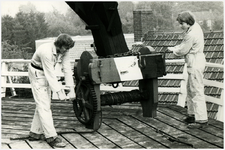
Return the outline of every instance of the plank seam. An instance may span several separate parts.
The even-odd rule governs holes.
[[[104,122],[103,123],[118,133],[122,135],[136,144],[144,148],[147,148],[145,147],[142,145],[141,145],[135,141],[131,139],[122,133],[119,132],[112,127],[107,124]]]
[[[163,121],[156,118],[155,119],[157,120],[164,123],[165,124],[169,125],[169,126],[178,130],[185,133],[190,135],[198,139],[202,139],[201,140],[211,144],[217,147],[222,148],[224,147],[222,146],[220,146],[213,143],[205,140],[202,138],[189,133],[184,130],[181,130],[173,126],[172,126],[169,124]],[[134,118],[135,118],[140,121],[146,124],[146,125],[150,126],[154,128],[154,127],[137,118],[131,115],[130,116]],[[167,135],[171,137],[175,138],[177,138],[172,136],[167,134],[166,132],[162,131],[160,131]]]
[[[135,128],[133,128],[133,127],[129,125],[117,118],[116,118],[118,121],[122,123],[131,128],[137,132],[141,133],[142,134],[156,142],[168,148],[170,148],[170,147],[162,143],[161,143],[158,141],[152,138],[144,133],[143,133]],[[155,128],[153,128],[154,129],[155,131]],[[136,119],[135,117],[134,119]],[[129,115],[128,114],[128,116],[129,116]],[[156,131],[157,131],[158,130],[156,130]]]
[[[182,122],[182,121],[176,118],[165,113],[160,110],[156,110],[159,112],[167,116],[176,120],[180,122]],[[222,137],[216,136],[218,135],[212,134],[212,133],[202,129],[200,129],[200,130],[212,135],[217,137],[220,138]],[[211,127],[211,124],[207,125],[209,126],[210,125]],[[183,115],[183,114],[182,113],[182,115]],[[158,119],[157,118],[157,120],[158,120]]]

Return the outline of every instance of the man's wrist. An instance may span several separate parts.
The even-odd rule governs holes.
[[[75,87],[76,86],[65,86],[68,88],[66,90],[70,92],[70,91],[74,91]]]
[[[61,90],[60,90],[55,93],[60,94]]]

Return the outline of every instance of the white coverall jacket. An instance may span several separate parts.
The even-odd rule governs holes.
[[[176,56],[184,56],[185,60],[185,62],[187,65],[188,78],[187,87],[187,98],[188,114],[193,115],[195,115],[195,120],[200,122],[208,120],[207,113],[204,91],[203,77],[203,73],[205,68],[205,62],[206,64],[205,56],[203,52],[204,48],[204,36],[201,28],[199,24],[198,23],[194,23],[184,34],[184,38],[181,44],[171,48],[171,49]]]
[[[57,136],[57,135],[53,122],[51,107],[51,91],[56,92],[60,91],[62,87],[60,83],[59,84],[58,79],[56,76],[55,70],[55,66],[57,62],[62,61],[62,67],[65,77],[66,86],[74,86],[74,81],[72,76],[72,72],[69,55],[69,54],[68,50],[64,55],[56,53],[56,48],[53,43],[48,43],[40,45],[34,54],[31,61],[32,64],[38,67],[43,68],[43,71],[41,70],[36,69],[30,65],[28,70],[30,82],[31,84],[33,96],[36,104],[36,108],[31,127],[30,131],[37,134],[44,134],[46,138]]]

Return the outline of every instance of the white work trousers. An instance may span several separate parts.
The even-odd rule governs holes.
[[[57,136],[57,134],[54,126],[51,108],[51,90],[49,86],[48,82],[45,77],[44,72],[40,70],[33,68],[30,64],[28,72],[31,85],[32,89],[33,96],[35,101],[36,107],[32,123],[30,131],[35,133],[38,134],[44,134],[46,138]]]
[[[188,75],[187,90],[187,99],[188,114],[190,115],[194,115],[195,117],[196,122],[207,121],[208,119],[207,115],[207,111],[205,97],[204,92],[203,75],[204,67],[200,68],[187,68]]]

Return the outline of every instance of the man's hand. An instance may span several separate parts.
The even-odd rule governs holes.
[[[170,51],[174,51],[174,47],[168,47],[167,49]]]
[[[60,100],[66,100],[67,98],[66,93],[65,95],[65,91],[64,93],[61,89],[58,93],[57,91],[58,96]]]
[[[75,100],[76,96],[74,89],[70,91],[67,95],[71,101]]]

